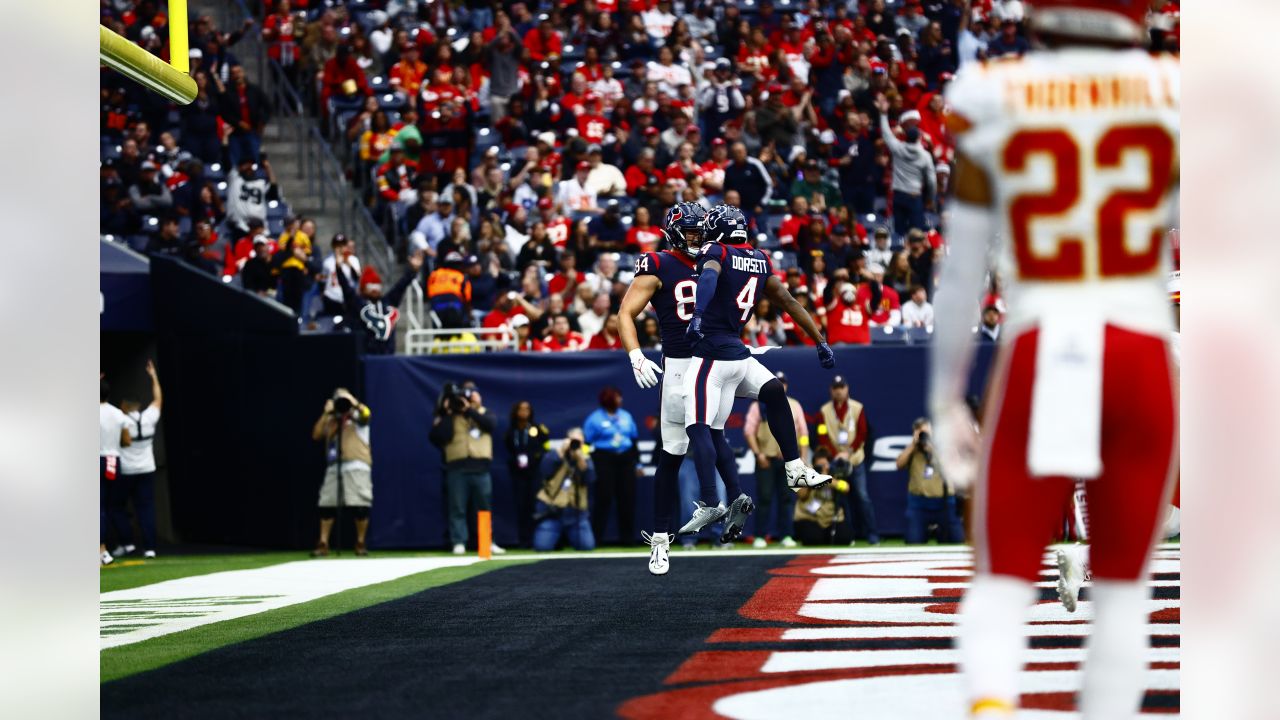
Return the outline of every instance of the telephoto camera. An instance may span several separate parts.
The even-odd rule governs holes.
[[[456,383],[448,383],[444,386],[443,393],[443,403],[446,410],[451,413],[461,413],[465,411],[468,405],[473,392],[471,388],[464,387]]]
[[[333,405],[333,412],[337,415],[344,415],[350,411],[354,406],[352,401],[349,396],[344,393],[336,393],[332,399]]]
[[[581,440],[576,438],[572,438],[569,442],[568,448],[569,452],[576,452],[580,450],[583,444]]]

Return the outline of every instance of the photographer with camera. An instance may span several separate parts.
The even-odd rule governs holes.
[[[922,544],[926,542],[930,525],[937,525],[937,542],[963,543],[965,539],[964,528],[958,511],[954,489],[943,476],[936,459],[931,439],[931,422],[923,416],[914,421],[912,441],[896,459],[897,469],[908,469],[908,487],[905,543],[910,544]]]
[[[338,507],[349,509],[355,519],[356,533],[355,554],[362,557],[368,555],[365,543],[369,522],[369,510],[372,500],[372,459],[370,447],[370,411],[348,389],[339,387],[325,403],[322,414],[313,426],[312,439],[325,442],[327,454],[327,466],[319,497],[320,531],[318,544],[312,553],[312,557],[326,557],[329,553],[329,538],[337,516]]]
[[[873,507],[868,493],[865,460],[865,448],[869,433],[864,405],[850,397],[849,387],[843,376],[838,375],[833,378],[830,388],[830,400],[819,409],[820,421],[817,429],[818,445],[829,451],[833,472],[849,479],[852,492],[842,500],[861,526],[858,530],[872,546],[880,543]]]
[[[450,539],[453,553],[460,555],[465,553],[468,539],[467,509],[469,499],[477,512],[491,510],[492,490],[491,466],[493,459],[493,434],[496,429],[496,422],[483,405],[481,395],[472,385],[447,382],[437,403],[429,439],[443,453]],[[492,542],[491,551],[497,554],[505,553],[504,549]]]
[[[540,465],[543,482],[537,496],[533,545],[535,550],[542,552],[553,550],[562,536],[566,536],[569,543],[575,550],[588,551],[595,548],[595,537],[590,523],[589,488],[595,481],[595,471],[581,428],[571,428],[555,453],[546,453]]]
[[[845,520],[845,511],[842,496],[849,494],[850,484],[846,479],[838,478],[819,488],[801,488],[797,489],[794,516],[794,528],[796,536],[805,547],[824,545],[848,545],[852,540],[851,526]],[[821,474],[834,474],[830,453],[826,448],[820,447],[814,452],[813,468]]]

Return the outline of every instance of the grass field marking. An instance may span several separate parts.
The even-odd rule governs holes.
[[[352,589],[255,615],[201,625],[189,630],[103,650],[100,654],[100,681],[104,683],[157,668],[235,643],[247,641],[403,597],[429,589],[465,580],[490,571],[521,564],[540,561],[538,556],[487,561],[426,571],[377,584]]]
[[[375,584],[439,568],[465,566],[479,561],[473,557],[421,557],[317,561],[303,560],[258,568],[192,576],[102,594],[100,598],[100,631],[109,629],[113,632],[100,632],[100,645],[104,649],[186,630],[205,624],[251,615],[315,599],[354,588]],[[128,632],[119,632],[114,617],[106,613],[122,610],[160,610],[181,608],[193,611],[185,614],[157,613],[147,618],[159,621]]]

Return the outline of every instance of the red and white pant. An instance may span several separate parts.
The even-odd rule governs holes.
[[[1103,365],[1101,433],[1102,474],[1085,482],[1089,514],[1092,576],[1097,580],[1136,580],[1143,575],[1177,473],[1177,412],[1172,363],[1167,342],[1162,337],[1106,326]],[[1031,477],[1026,463],[1038,333],[1034,328],[1017,336],[1000,351],[985,412],[984,457],[974,497],[973,530],[977,571],[1038,581],[1044,549],[1053,541],[1077,483],[1069,477]]]

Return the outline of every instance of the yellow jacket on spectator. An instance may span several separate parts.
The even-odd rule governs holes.
[[[299,247],[303,248],[309,257],[312,253],[312,247],[311,240],[307,234],[301,231],[295,231],[292,236],[292,247]],[[302,260],[291,254],[281,265],[280,268],[295,268],[304,272],[307,271],[306,263]],[[291,238],[287,231],[280,236],[277,246],[282,250],[286,250],[286,244]]]

